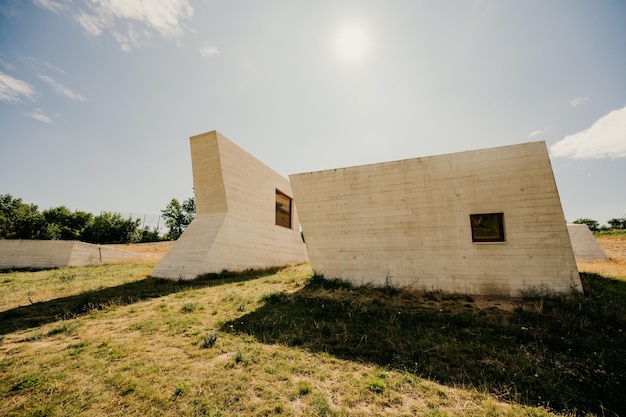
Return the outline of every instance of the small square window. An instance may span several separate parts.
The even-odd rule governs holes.
[[[276,189],[276,218],[276,225],[291,228],[292,224],[291,218],[292,204],[292,199],[288,196]]]
[[[490,213],[486,214],[471,214],[470,216],[472,235],[472,241],[478,243],[501,242],[505,242],[503,217],[503,213]]]

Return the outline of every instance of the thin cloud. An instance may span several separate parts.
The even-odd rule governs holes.
[[[47,123],[51,123],[53,121],[52,120],[49,116],[45,114],[43,110],[39,109],[37,109],[33,112],[27,114],[32,118],[41,122]]]
[[[106,26],[105,22],[96,16],[91,15],[81,11],[80,12],[73,14],[74,19],[83,27],[83,29],[93,36],[99,36],[102,32],[102,28]]]
[[[534,131],[529,134],[528,137],[529,138],[531,138],[539,135],[549,130],[549,128],[544,128],[546,129],[538,130]]]
[[[32,65],[33,67],[38,68],[44,66],[49,69],[53,70],[60,73],[64,75],[66,74],[66,72],[60,68],[44,60],[41,60],[33,57],[27,56],[20,56],[19,59],[28,63]]]
[[[575,107],[581,104],[589,99],[588,97],[578,97],[570,101],[570,103],[571,107]]]
[[[76,101],[83,102],[86,100],[81,94],[77,93],[65,86],[61,84],[56,81],[51,77],[43,75],[41,75],[38,77],[54,88],[56,92],[69,98]]]
[[[31,85],[24,81],[15,78],[0,71],[0,100],[10,102],[20,102],[24,98],[34,100],[37,96],[37,92]]]
[[[99,36],[105,32],[109,32],[120,44],[123,50],[128,51],[141,45],[143,40],[148,39],[155,33],[167,39],[178,39],[182,37],[186,29],[186,22],[190,21],[194,14],[194,10],[188,0],[153,0],[149,1],[137,0],[107,0],[91,1],[83,0],[79,1],[67,0],[35,0],[35,4],[43,8],[58,14],[63,14],[78,22],[87,33],[93,36]]]
[[[202,57],[211,57],[215,55],[219,52],[219,50],[216,46],[209,43],[205,43],[200,49],[199,47],[199,52]]]
[[[0,15],[2,15],[10,18],[15,17],[20,15],[19,6],[19,0],[8,0],[0,4]]]
[[[15,66],[14,65],[9,63],[5,61],[1,58],[0,59],[0,65],[6,69],[10,71],[14,70],[15,68]]]
[[[62,13],[66,9],[64,5],[56,1],[50,0],[33,0],[34,4],[38,6],[58,14]]]
[[[622,158],[626,158],[626,107],[612,111],[599,119],[588,129],[583,131],[566,137],[552,146],[551,150],[554,157],[566,157],[575,159]]]

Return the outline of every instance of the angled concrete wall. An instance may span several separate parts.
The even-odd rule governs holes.
[[[2,239],[0,243],[0,269],[27,268],[54,268],[64,266],[80,266],[119,263],[149,262],[150,257],[146,255],[118,249],[76,241],[40,240],[12,240]]]
[[[602,248],[586,224],[568,224],[567,226],[576,261],[603,260],[609,260]]]
[[[545,142],[538,142],[482,150],[301,174],[290,176],[312,267],[316,273],[348,280],[356,284],[407,286],[423,290],[440,290],[453,293],[519,295],[520,290],[533,286],[546,285],[556,292],[570,292],[572,288],[582,289]],[[469,215],[503,213],[504,243],[474,243]]]
[[[151,276],[175,279],[191,279],[203,274],[220,272],[224,270],[237,271],[302,263],[308,260],[306,249],[300,236],[298,215],[292,203],[291,227],[276,226],[276,191],[292,197],[292,191],[288,180],[284,178],[216,131],[213,131],[190,138],[194,187],[197,215],[187,229],[153,271]]]

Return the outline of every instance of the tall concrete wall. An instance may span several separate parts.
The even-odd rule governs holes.
[[[568,224],[567,226],[576,261],[603,260],[609,260],[602,248],[586,224]]]
[[[291,187],[288,180],[284,178],[216,131],[190,137],[195,198],[198,213],[193,221],[153,272],[151,276],[175,279],[191,279],[203,274],[220,272],[224,270],[237,271],[302,263],[308,260],[306,249],[300,236],[298,215],[292,203],[291,228],[276,225],[276,190],[292,197]]]
[[[8,240],[2,239],[0,243],[0,269],[25,268],[52,268],[64,266],[80,266],[119,263],[149,262],[148,256],[134,252],[116,249],[101,245],[97,245],[76,241],[34,240]]]
[[[518,295],[522,289],[543,284],[558,292],[570,292],[572,288],[582,289],[545,142],[538,142],[482,150],[301,174],[290,176],[312,267],[316,273],[348,280],[356,284],[407,286],[425,290],[440,290],[453,293]],[[505,243],[473,243],[470,214],[503,213]]]

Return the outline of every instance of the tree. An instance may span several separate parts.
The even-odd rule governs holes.
[[[46,222],[46,238],[54,240],[76,240],[80,238],[85,229],[93,220],[93,214],[79,211],[71,212],[67,207],[63,206],[44,210],[42,214]]]
[[[14,199],[9,193],[5,195],[0,195],[0,238],[15,239],[33,239],[40,238],[45,227],[45,222],[36,205],[23,203],[21,198]]]
[[[573,221],[574,224],[586,224],[591,231],[598,231],[599,229],[599,224],[596,220],[585,218],[580,218]]]
[[[88,224],[82,234],[80,239],[90,243],[102,244],[111,243],[131,243],[136,242],[141,238],[140,219],[133,220],[132,218],[125,219],[118,213],[104,212],[98,216],[94,217],[93,221]]]
[[[185,200],[182,204],[177,199],[173,198],[168,204],[165,209],[161,211],[163,217],[164,217],[166,225],[169,229],[167,236],[170,240],[175,240],[179,238],[195,216],[196,209],[194,197]]]
[[[626,229],[626,218],[615,218],[608,220],[608,222],[607,222],[612,229]]]

